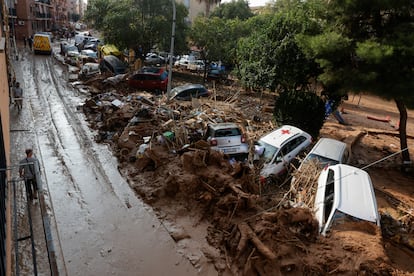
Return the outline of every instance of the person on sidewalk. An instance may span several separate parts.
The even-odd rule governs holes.
[[[19,172],[20,177],[24,178],[27,194],[31,201],[38,198],[38,187],[36,179],[36,175],[40,175],[39,164],[39,162],[37,158],[33,156],[33,150],[31,149],[25,149],[26,157],[20,161]]]
[[[32,50],[33,44],[33,38],[31,35],[28,39],[28,41],[29,49]]]
[[[19,82],[16,82],[14,87],[12,89],[14,101],[16,105],[19,112],[22,108],[23,95],[23,91],[21,87]]]

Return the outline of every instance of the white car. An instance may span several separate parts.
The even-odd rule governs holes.
[[[190,61],[187,66],[187,69],[191,71],[204,71],[205,67],[205,64],[203,60],[193,60],[195,61]]]
[[[292,183],[295,183],[298,178],[296,177],[299,175],[299,179],[303,177],[309,180],[315,172],[314,171],[315,166],[321,170],[326,166],[340,164],[345,164],[349,162],[350,157],[350,153],[349,148],[346,143],[334,139],[328,138],[320,138],[318,142],[315,144],[311,150],[306,156],[295,173],[292,179]]]
[[[83,77],[89,77],[100,74],[101,73],[100,68],[100,67],[99,63],[85,63],[81,68],[80,72],[80,76]]]
[[[358,168],[343,164],[332,165],[324,168],[318,179],[318,186],[315,197],[314,210],[316,218],[319,224],[319,232],[324,236],[330,228],[347,221],[360,221],[358,220],[368,221],[380,226],[380,217],[378,213],[376,199],[371,179],[368,173]]]
[[[312,143],[312,139],[311,135],[296,127],[288,125],[284,125],[259,139],[255,147],[260,156],[255,156],[256,161],[259,157],[263,164],[260,174],[260,180],[263,184],[270,177],[280,175],[287,171],[289,165],[294,158],[308,147]]]
[[[320,138],[318,142],[314,146],[304,159],[301,165],[298,170],[300,170],[302,166],[311,160],[316,160],[320,164],[322,168],[328,165],[345,164],[349,162],[350,157],[350,153],[349,148],[346,143],[334,139],[328,138]]]
[[[219,123],[217,124],[209,124],[205,136],[207,141],[210,143],[211,149],[222,152],[232,157],[243,160],[248,157],[249,150],[249,146],[244,135],[240,126],[235,123]]]

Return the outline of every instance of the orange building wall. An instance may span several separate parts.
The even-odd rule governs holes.
[[[0,111],[1,119],[4,144],[7,162],[8,167],[10,163],[10,130],[9,101],[9,95],[8,74],[7,61],[6,63],[7,56],[7,52],[5,48],[4,50],[0,50]],[[8,197],[6,209],[6,255],[6,275],[11,275],[11,253],[12,243],[11,239],[12,235],[11,228],[11,190],[13,189],[8,189]],[[3,37],[3,28],[0,28],[0,38]],[[10,174],[8,174],[7,179],[10,179]]]

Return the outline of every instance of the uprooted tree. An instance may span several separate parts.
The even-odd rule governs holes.
[[[400,113],[399,131],[403,162],[410,162],[410,157],[407,145],[406,127],[407,119],[407,106],[414,106],[414,97],[412,93],[414,86],[414,50],[412,46],[414,42],[414,6],[412,1],[364,1],[353,0],[349,1],[337,1],[315,0],[319,5],[314,5],[320,9],[316,14],[319,22],[323,23],[324,31],[318,35],[306,35],[298,36],[298,40],[309,57],[313,57],[324,71],[318,77],[329,91],[342,93],[350,91],[370,93],[389,100],[394,100]]]

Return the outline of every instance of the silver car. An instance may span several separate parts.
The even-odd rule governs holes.
[[[343,142],[334,139],[328,138],[321,138],[315,145],[307,155],[302,163],[305,163],[311,160],[317,160],[321,165],[323,167],[327,165],[344,164],[348,163],[350,157],[350,153],[347,144]]]
[[[211,149],[223,152],[223,153],[240,160],[243,160],[247,158],[249,151],[249,146],[243,133],[239,125],[235,123],[219,123],[217,124],[209,124],[207,129],[206,136],[206,140],[210,143]]]

